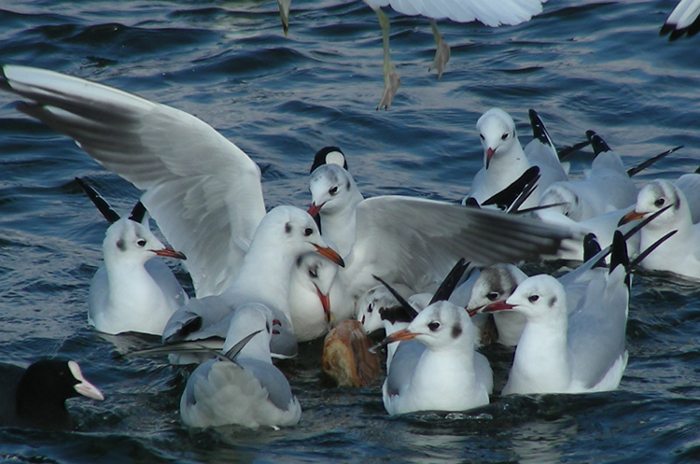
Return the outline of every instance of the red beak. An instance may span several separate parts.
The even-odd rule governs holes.
[[[331,322],[330,300],[328,295],[324,295],[319,289],[318,287],[314,285],[316,289],[317,293],[322,305],[326,322]]]
[[[312,203],[307,212],[309,212],[307,213],[313,217],[316,217],[319,213],[323,205],[318,206],[314,203],[312,201]]]
[[[158,250],[152,250],[156,255],[164,257],[168,257],[173,258],[186,260],[186,256],[184,254],[169,247],[165,247],[164,249]]]
[[[514,309],[514,305],[509,304],[504,301],[492,303],[483,307],[481,312],[486,313],[496,312],[498,311]]]
[[[489,167],[491,158],[494,156],[495,152],[496,151],[491,148],[488,148],[486,154],[486,161],[485,168],[488,169]]]

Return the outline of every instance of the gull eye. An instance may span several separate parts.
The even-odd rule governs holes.
[[[504,133],[501,137],[501,139],[505,141],[506,140],[508,139],[509,135],[509,133]]]
[[[304,229],[304,232],[303,232],[305,236],[309,236],[313,234],[313,229],[309,227],[309,228]]]
[[[329,190],[329,193],[332,195],[336,195],[338,192],[338,188],[336,185]]]
[[[480,134],[480,138],[483,140],[485,140],[485,138],[483,134]]]
[[[499,296],[499,293],[497,292],[491,292],[487,294],[486,297],[489,301],[496,301]]]
[[[270,328],[269,324],[266,323],[266,330],[269,334],[270,332]]]
[[[318,275],[316,270],[314,269],[309,269],[309,273],[310,277],[314,278],[318,278]]]
[[[665,199],[663,198],[658,198],[654,203],[655,206],[660,208],[661,207],[665,204]]]
[[[539,300],[539,295],[531,295],[528,299],[529,302],[533,303]]]
[[[435,321],[428,323],[428,328],[433,332],[437,331],[440,327],[440,323],[436,321]]]
[[[367,312],[371,314],[373,311],[373,307],[371,303],[367,308]]]
[[[144,239],[138,239],[136,243],[138,246],[143,248],[147,243],[148,242]]]

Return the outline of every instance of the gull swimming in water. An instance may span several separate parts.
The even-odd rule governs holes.
[[[645,249],[671,231],[676,229],[677,233],[648,255],[640,264],[643,268],[654,271],[663,271],[670,272],[686,278],[700,280],[700,224],[694,223],[688,200],[680,188],[668,180],[658,179],[647,184],[640,190],[634,210],[625,215],[619,223],[624,224],[649,216],[668,206],[673,205],[639,231],[640,243],[640,249]]]
[[[515,356],[503,394],[564,393],[579,393],[614,390],[618,386],[627,363],[628,355],[625,345],[625,335],[629,298],[629,283],[623,236],[618,231],[613,247],[613,256],[610,270],[587,281],[584,296],[580,298],[575,308],[567,308],[568,296],[563,284],[552,276],[544,274],[531,277],[519,284],[511,296],[503,302],[492,303],[484,308],[483,312],[495,312],[505,310],[516,311],[525,316],[526,323],[515,351]]]
[[[128,217],[120,217],[96,191],[81,179],[75,179],[81,186],[111,224],[107,230],[103,244],[103,262],[92,279],[89,292],[88,320],[98,331],[111,334],[127,332],[141,332],[160,336],[173,313],[190,299],[170,270],[161,260],[152,259],[158,256],[185,259],[185,255],[163,245],[147,227],[145,211],[139,202]]]
[[[388,367],[387,377],[381,389],[385,408],[390,415],[419,411],[439,410],[444,411],[462,411],[488,404],[493,385],[492,371],[485,357],[475,351],[477,331],[464,308],[445,301],[438,301],[420,312],[407,328],[393,333],[384,341],[388,343],[400,342]]]
[[[292,393],[287,379],[271,362],[270,345],[271,329],[262,304],[250,303],[237,308],[232,314],[230,326],[223,349],[223,354],[198,366],[191,374],[181,398],[180,411],[183,424],[194,427],[205,427],[235,424],[253,428],[261,426],[290,426],[300,422],[301,408],[297,399]]]
[[[524,150],[518,139],[515,124],[511,116],[500,108],[492,108],[481,116],[476,125],[483,149],[484,164],[474,177],[468,198],[473,198],[480,205],[493,196],[508,187],[532,166],[536,165],[540,171],[540,178],[534,193],[526,201],[523,206],[536,206],[543,190],[554,182],[568,180],[567,171],[560,163],[550,138],[536,112],[531,110],[530,116],[535,128],[539,128],[535,138]],[[547,140],[546,145],[542,140]]]
[[[535,249],[535,229],[544,224],[518,217],[474,208],[465,208],[444,202],[398,196],[383,196],[364,199],[351,174],[337,164],[326,164],[315,169],[310,176],[309,185],[312,196],[309,214],[319,214],[323,237],[336,245],[346,264],[345,269],[340,269],[331,292],[331,305],[334,311],[355,318],[358,301],[367,291],[376,286],[374,274],[394,286],[401,285],[408,288],[411,293],[420,293],[439,282],[450,270],[454,262],[463,257],[472,262],[490,264],[501,261],[509,262],[524,259],[538,259],[538,253],[525,257],[523,247]],[[547,236],[554,231],[542,232]],[[522,237],[516,239],[511,232]],[[567,232],[559,237],[569,236]]]

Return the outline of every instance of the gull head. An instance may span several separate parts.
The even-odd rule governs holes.
[[[124,217],[112,224],[107,230],[103,246],[104,259],[114,262],[136,262],[145,263],[156,256],[170,257],[180,259],[185,259],[185,255],[166,246],[145,226],[137,222]]]
[[[497,155],[503,155],[511,151],[516,144],[519,144],[513,119],[509,114],[499,108],[492,108],[482,115],[478,120],[476,125],[484,152],[484,166],[488,169],[493,157]]]

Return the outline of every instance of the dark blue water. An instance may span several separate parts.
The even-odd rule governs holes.
[[[463,197],[482,157],[474,124],[481,113],[497,105],[513,114],[524,142],[530,141],[527,108],[538,109],[558,145],[576,143],[589,128],[598,132],[632,166],[651,155],[682,143],[685,148],[637,176],[638,183],[658,177],[674,179],[700,164],[700,38],[669,43],[657,33],[675,0],[592,2],[550,0],[543,14],[523,25],[493,29],[476,24],[439,23],[444,36],[452,46],[452,58],[441,81],[427,72],[435,46],[426,20],[392,15],[391,54],[403,83],[390,111],[375,111],[381,94],[381,35],[375,14],[360,1],[293,1],[289,39],[283,36],[275,1],[71,1],[32,0],[0,4],[0,58],[2,62],[39,66],[106,83],[195,114],[229,137],[261,165],[270,165],[263,178],[267,204],[309,205],[306,178],[313,154],[324,145],[338,145],[348,154],[350,167],[365,195],[396,193],[453,200]],[[119,211],[128,211],[138,196],[137,189],[92,161],[73,142],[18,114],[12,94],[0,94],[0,359],[24,365],[39,357],[59,355],[79,360],[86,375],[106,393],[105,403],[71,400],[70,407],[80,422],[78,433],[57,433],[0,429],[0,460],[8,462],[162,463],[171,462],[697,462],[700,458],[700,290],[696,285],[646,276],[635,277],[628,326],[629,366],[617,392],[578,396],[493,397],[491,405],[466,414],[416,414],[390,419],[383,409],[379,388],[331,389],[319,385],[320,344],[304,345],[300,358],[284,367],[304,410],[300,425],[278,431],[231,428],[200,431],[181,427],[177,409],[186,374],[155,359],[117,359],[115,340],[101,337],[86,324],[88,284],[99,263],[106,224],[72,179],[77,176],[89,176]],[[495,349],[489,353],[502,380],[510,353]],[[572,172],[580,174],[590,159],[585,153],[573,157]]]

